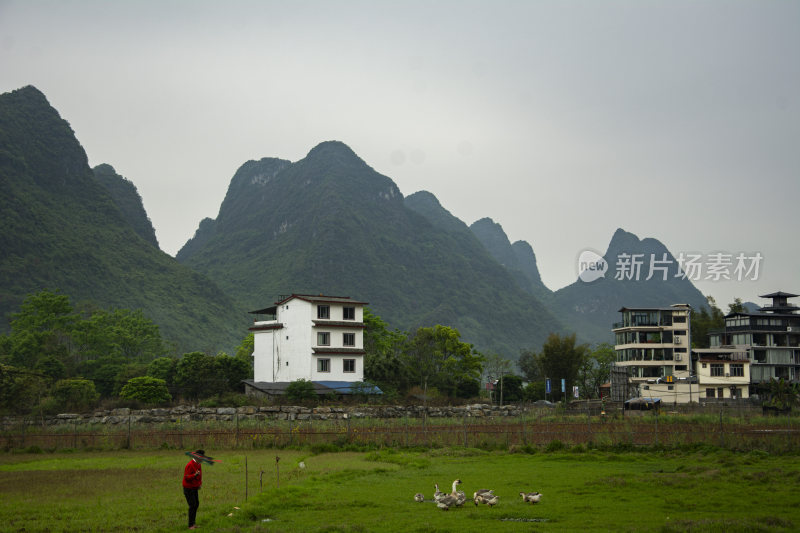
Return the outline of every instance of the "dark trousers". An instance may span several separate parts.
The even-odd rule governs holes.
[[[189,507],[188,512],[188,523],[189,527],[195,525],[195,521],[197,512],[199,505],[199,500],[198,489],[194,489],[184,488],[184,494]]]

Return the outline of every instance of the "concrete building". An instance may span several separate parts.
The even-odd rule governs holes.
[[[615,369],[618,373],[623,369],[628,380],[623,390],[611,392],[613,397],[624,400],[634,397],[660,399],[663,405],[744,399],[749,397],[750,363],[744,350],[733,346],[717,347],[709,349],[691,349],[691,307],[685,304],[676,304],[669,307],[647,308],[621,308],[622,321],[614,325],[616,358]]]
[[[272,306],[252,312],[257,318],[249,329],[254,335],[254,378],[252,382],[246,382],[248,393],[281,394],[289,383],[301,379],[313,382],[318,393],[334,392],[346,394],[351,392],[352,383],[364,381],[363,309],[366,303],[347,297],[316,295],[292,294],[281,299]]]
[[[725,327],[708,333],[711,348],[732,349],[744,353],[750,364],[750,393],[755,395],[757,386],[767,383],[772,379],[782,379],[792,382],[800,382],[800,316],[797,312],[800,308],[787,300],[799,295],[779,292],[759,296],[773,300],[771,304],[760,308],[758,313],[738,312],[725,315]]]

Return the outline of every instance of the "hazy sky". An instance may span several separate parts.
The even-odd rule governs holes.
[[[342,140],[372,167],[393,179],[405,196],[424,189],[433,193],[446,209],[468,224],[486,216],[501,224],[511,240],[527,240],[535,250],[544,283],[555,290],[576,280],[578,255],[587,247],[604,253],[616,228],[661,240],[673,253],[763,255],[757,281],[696,281],[696,285],[724,306],[735,296],[759,302],[757,295],[778,290],[800,292],[800,209],[800,1],[772,1],[428,1],[201,2],[197,1],[0,1],[0,93],[33,84],[73,127],[92,164],[108,163],[137,186],[162,248],[173,256],[192,235],[203,217],[215,218],[234,171],[247,160],[270,156],[297,161],[322,140]]]

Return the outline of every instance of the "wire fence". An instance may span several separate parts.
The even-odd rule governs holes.
[[[241,421],[207,424],[201,422],[162,424],[124,423],[115,425],[38,427],[22,424],[4,429],[0,434],[0,450],[24,450],[180,449],[203,447],[220,449],[306,447],[322,449],[352,446],[373,447],[467,447],[489,449],[556,449],[568,447],[678,447],[690,445],[709,445],[738,450],[762,450],[774,453],[800,450],[800,421],[789,417],[766,421],[727,419],[720,414],[719,419],[696,420],[654,416],[636,417],[616,417],[589,416],[536,418],[518,417],[433,419],[429,418]]]

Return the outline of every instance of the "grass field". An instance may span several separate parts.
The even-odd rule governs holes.
[[[207,451],[224,462],[205,467],[198,526],[204,531],[346,532],[379,531],[417,532],[592,531],[717,531],[721,532],[790,531],[800,530],[800,466],[795,455],[772,455],[762,452],[739,453],[709,448],[681,451],[620,452],[577,449],[528,454],[447,448],[423,452],[394,450],[313,454],[298,450]],[[0,531],[174,531],[186,529],[186,504],[179,484],[186,458],[180,450],[39,454],[0,454]],[[447,492],[454,478],[464,481],[460,488],[469,494],[480,488],[493,488],[501,498],[497,507],[467,505],[444,513],[431,501],[435,481]],[[535,506],[521,502],[518,491],[541,491],[543,500]],[[425,493],[426,503],[413,502],[415,492]],[[276,456],[279,456],[280,487],[276,486]]]

